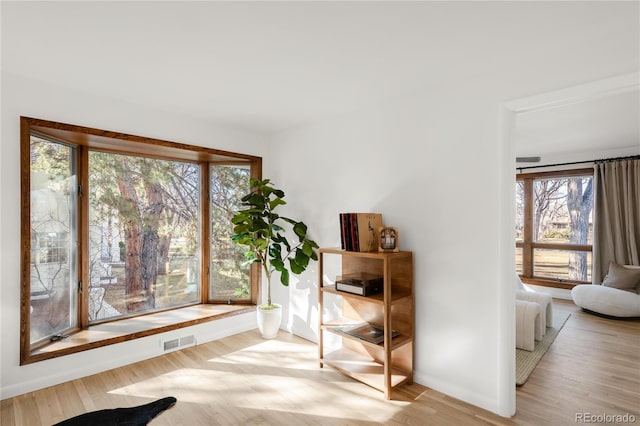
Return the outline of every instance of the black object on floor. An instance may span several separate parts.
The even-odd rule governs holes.
[[[52,426],[145,426],[155,417],[162,412],[174,405],[177,401],[175,397],[167,397],[139,406],[124,408],[106,409],[85,413],[71,418],[58,423]]]

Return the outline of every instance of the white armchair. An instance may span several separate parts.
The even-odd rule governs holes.
[[[619,265],[612,262],[609,266],[609,270],[602,284],[585,284],[575,286],[570,293],[575,304],[587,310],[608,316],[625,318],[634,317],[640,317],[640,266],[624,265]]]

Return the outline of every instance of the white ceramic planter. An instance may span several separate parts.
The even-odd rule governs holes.
[[[282,305],[274,304],[278,308],[266,310],[257,308],[257,318],[258,328],[261,333],[263,338],[268,339],[272,339],[276,337],[281,324],[282,314]]]

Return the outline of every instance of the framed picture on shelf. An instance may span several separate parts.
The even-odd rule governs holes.
[[[379,227],[379,241],[378,252],[399,252],[398,239],[398,232],[397,228],[393,227]]]

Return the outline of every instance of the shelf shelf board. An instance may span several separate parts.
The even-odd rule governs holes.
[[[384,374],[384,366],[371,358],[343,348],[324,355],[326,356],[320,362],[333,368],[380,391],[385,391]],[[392,369],[391,374],[391,388],[396,387],[412,379],[406,373],[396,369]]]
[[[385,347],[382,343],[376,344],[343,332],[337,327],[341,326],[345,326],[362,324],[362,322],[352,323],[354,322],[340,322],[340,320],[334,320],[334,321],[322,325],[323,330],[330,332],[339,336],[362,344],[368,346],[379,348]],[[392,339],[392,345],[391,349],[394,350],[412,341],[412,337],[402,334],[400,334]]]
[[[341,326],[352,326],[358,325],[363,323],[363,321],[344,317],[339,317],[329,321],[325,321],[322,325],[323,329],[329,329]]]
[[[407,256],[412,256],[412,252],[408,251],[388,252],[380,252],[376,251],[368,252],[364,252],[348,251],[338,248],[322,248],[318,251],[323,254],[336,254],[343,255],[347,254],[354,257],[373,258],[381,259],[391,257],[395,258],[399,258]]]

